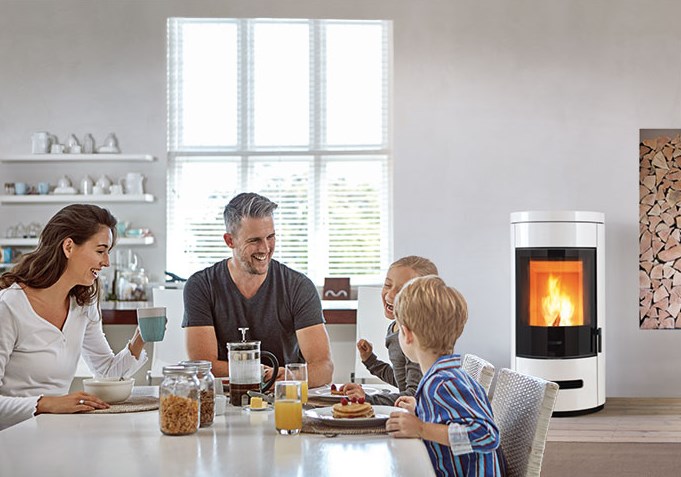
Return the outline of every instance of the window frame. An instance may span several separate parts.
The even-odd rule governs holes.
[[[322,210],[322,185],[324,165],[333,161],[349,159],[362,156],[383,162],[383,183],[381,215],[381,235],[380,269],[373,274],[361,275],[351,275],[353,285],[381,284],[393,254],[392,169],[393,165],[392,148],[392,74],[393,68],[392,35],[392,21],[382,20],[256,19],[226,19],[168,18],[168,25],[168,172],[167,209],[169,227],[171,223],[171,204],[174,200],[174,179],[175,161],[202,157],[217,160],[221,158],[240,161],[240,184],[247,188],[250,161],[268,157],[277,158],[312,157],[312,196],[308,198],[309,212],[314,215],[309,221],[311,232],[307,235],[316,236],[323,225]],[[171,41],[171,29],[176,28],[181,33],[182,29],[172,25],[173,21],[220,22],[234,23],[237,27],[237,52],[238,60],[237,89],[238,113],[236,146],[189,146],[181,144],[172,133],[172,125],[180,124],[178,117],[182,100],[181,87],[172,92],[171,76],[177,78],[176,83],[180,85],[182,81],[176,45],[183,40]],[[384,60],[382,71],[383,80],[382,140],[379,146],[323,146],[325,94],[324,87],[324,60],[322,52],[325,46],[325,25],[336,23],[349,24],[355,23],[362,24],[373,23],[382,24]],[[267,147],[254,145],[254,136],[253,119],[255,115],[252,95],[244,92],[253,90],[253,29],[256,22],[283,22],[307,22],[311,27],[309,87],[310,92],[310,142],[308,146],[281,146]],[[322,286],[325,276],[339,276],[317,271],[308,271],[308,275],[318,286]],[[318,247],[309,247],[308,262],[320,261]],[[169,241],[172,232],[168,226]],[[225,250],[225,256],[231,255]],[[277,223],[275,211],[275,228]]]

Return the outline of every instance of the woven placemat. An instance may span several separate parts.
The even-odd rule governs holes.
[[[380,426],[364,427],[339,427],[325,424],[314,421],[304,416],[302,431],[303,433],[320,434],[328,436],[341,435],[379,434],[387,434],[384,422]]]
[[[146,411],[155,410],[159,408],[159,398],[152,396],[137,396],[133,395],[128,400],[118,403],[110,404],[109,409],[99,409],[87,412],[90,414],[105,414],[126,413]]]
[[[338,399],[310,398],[308,396],[308,400],[307,405],[311,407],[327,407],[332,406],[340,401]]]

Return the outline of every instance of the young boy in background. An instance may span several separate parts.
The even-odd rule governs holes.
[[[392,263],[388,270],[381,293],[384,315],[390,322],[387,328],[385,343],[389,355],[390,363],[379,360],[373,350],[373,345],[365,339],[360,339],[357,343],[357,348],[363,363],[370,373],[387,383],[399,388],[397,393],[389,393],[366,396],[360,384],[348,383],[341,387],[341,392],[350,397],[364,398],[369,402],[373,404],[392,406],[400,396],[413,396],[422,377],[420,366],[406,358],[400,347],[397,324],[394,320],[394,305],[396,296],[406,282],[415,277],[438,274],[437,268],[431,260],[418,256],[406,256]]]
[[[392,412],[385,429],[394,437],[418,437],[424,440],[436,474],[440,476],[503,476],[505,464],[501,452],[499,431],[493,420],[491,405],[483,388],[461,369],[461,357],[453,353],[454,345],[461,334],[467,319],[467,304],[462,295],[437,276],[428,276],[413,279],[405,285],[397,296],[395,306],[395,316],[399,329],[399,342],[406,356],[421,366],[423,377],[414,397],[405,396],[397,399],[396,404],[410,412]]]

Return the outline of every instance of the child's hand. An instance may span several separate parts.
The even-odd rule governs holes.
[[[361,361],[365,361],[373,354],[373,345],[369,342],[364,339],[360,339],[357,343],[357,348],[360,354]]]
[[[400,396],[395,402],[394,406],[402,408],[407,410],[410,414],[415,414],[416,400],[413,396]]]
[[[389,418],[386,423],[386,430],[392,437],[401,438],[411,438],[415,437],[420,438],[422,434],[423,426],[423,422],[414,415],[403,412],[397,411],[391,413]]]
[[[365,394],[361,385],[354,383],[348,383],[343,385],[340,389],[345,395],[349,397],[364,398]]]

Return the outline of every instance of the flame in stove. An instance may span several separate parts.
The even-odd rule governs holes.
[[[548,278],[547,283],[547,290],[548,294],[542,299],[542,310],[544,318],[547,324],[551,326],[560,326],[571,325],[571,319],[574,315],[575,307],[570,296],[561,289],[561,282],[560,278],[551,274]]]
[[[585,325],[584,306],[584,270],[583,263],[578,260],[531,260],[529,264],[529,277],[528,289],[529,294],[528,325],[533,326],[551,327],[576,326],[581,326]]]

